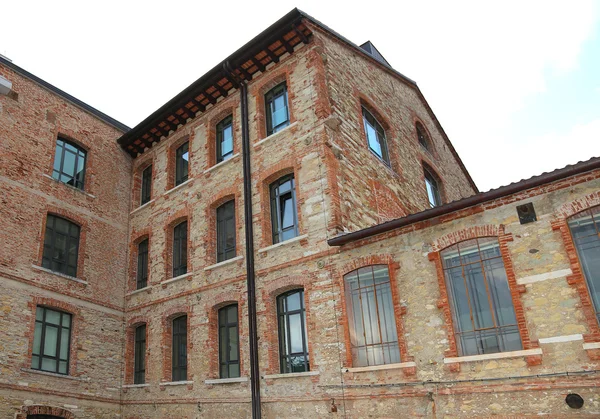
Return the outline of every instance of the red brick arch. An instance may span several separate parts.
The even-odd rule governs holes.
[[[53,406],[41,405],[33,405],[29,406],[23,406],[20,411],[15,417],[15,419],[27,419],[27,415],[46,415],[55,416],[62,419],[75,419],[75,415],[71,412],[63,408]]]

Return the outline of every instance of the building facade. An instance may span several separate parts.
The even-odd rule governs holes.
[[[0,97],[0,187],[2,202],[0,262],[1,296],[0,415],[19,418],[150,418],[251,417],[257,408],[264,417],[436,417],[599,416],[597,368],[600,355],[596,285],[600,260],[600,160],[595,159],[480,194],[415,82],[392,69],[371,43],[358,47],[306,14],[295,9],[131,129],[2,59],[0,76],[11,83],[10,92]]]

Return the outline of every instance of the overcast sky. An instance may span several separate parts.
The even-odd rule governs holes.
[[[0,52],[18,65],[122,122],[132,127],[294,7],[298,7],[357,44],[370,39],[394,68],[417,82],[481,191],[486,190],[600,155],[600,0],[555,1],[514,1],[489,2],[443,1],[332,2],[307,0],[266,2],[206,1],[133,2],[122,1],[21,1],[4,2],[1,7],[0,30]]]

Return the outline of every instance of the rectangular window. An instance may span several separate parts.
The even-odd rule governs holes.
[[[42,266],[53,271],[58,272],[75,277],[77,276],[77,267],[80,227],[77,225],[65,219],[49,214],[47,217],[42,262]]]
[[[432,173],[425,168],[424,172],[426,188],[428,198],[430,207],[433,208],[442,205],[440,190],[440,186],[438,181],[435,176],[431,174]]]
[[[145,288],[147,286],[148,274],[148,246],[150,240],[146,239],[139,243],[138,248],[137,275],[136,288],[139,289]]]
[[[233,133],[232,116],[230,115],[219,123],[217,124],[216,131],[216,141],[217,159],[217,163],[227,160],[233,156]]]
[[[219,310],[219,350],[220,372],[220,378],[231,378],[240,377],[239,348],[238,310],[238,306],[234,304]]]
[[[79,147],[72,143],[59,137],[56,143],[55,156],[52,176],[53,178],[82,190],[84,189],[84,183],[86,159],[86,152],[83,148]]]
[[[187,220],[174,227],[173,238],[173,278],[187,273]]]
[[[279,131],[288,126],[290,121],[289,121],[288,98],[287,88],[285,83],[282,83],[269,91],[265,96],[267,132],[267,136]]]
[[[286,175],[270,185],[271,205],[272,231],[274,244],[296,237],[298,233],[297,208],[296,203],[295,184],[293,175]]]
[[[188,180],[189,158],[189,141],[176,149],[176,167],[175,186],[183,183]]]
[[[306,322],[306,315],[304,301],[304,291],[301,289],[288,292],[282,295],[277,298],[277,306],[279,337],[279,348],[281,373],[292,373],[310,371]]]
[[[460,356],[522,350],[522,345],[511,294],[497,238],[489,237],[465,241],[452,246],[441,252],[442,261],[453,318],[455,336]]]
[[[172,381],[183,381],[187,380],[187,316],[182,316],[173,320],[172,328],[173,332],[172,337]]]
[[[152,164],[142,171],[142,175],[141,198],[141,205],[143,205],[151,200],[151,194],[152,172]]]
[[[236,256],[236,248],[235,203],[233,199],[217,208],[217,262],[225,261]]]
[[[597,320],[600,324],[600,207],[595,207],[582,212],[572,217],[568,222],[576,249],[596,315]]]
[[[33,369],[68,375],[69,369],[70,348],[71,330],[71,314],[66,313],[40,306],[36,308],[36,315],[31,367]]]
[[[364,267],[344,275],[345,292],[351,340],[351,346],[353,366],[359,367],[397,363],[401,362],[389,274],[387,266],[382,265]]]
[[[146,342],[146,325],[141,325],[135,328],[134,356],[134,384],[145,384],[145,364]]]
[[[362,109],[363,115],[363,120],[365,132],[370,150],[374,153],[388,165],[390,165],[390,162],[385,131],[381,125],[367,109],[363,107]]]

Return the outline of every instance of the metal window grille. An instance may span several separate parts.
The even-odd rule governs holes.
[[[597,320],[600,324],[600,206],[584,211],[574,216],[569,219],[569,225],[572,237],[576,247],[579,260],[583,271],[587,286],[593,305]]]
[[[188,180],[189,160],[189,141],[176,149],[176,163],[175,184],[176,186]]]
[[[146,324],[139,326],[135,328],[134,344],[134,384],[145,384],[145,365],[146,343]]]
[[[388,269],[386,265],[376,265],[363,267],[344,275],[345,292],[351,341],[351,346],[353,366],[367,366],[397,363],[401,362],[393,303]]]
[[[82,190],[84,189],[86,158],[86,151],[80,147],[59,137],[56,143],[55,156],[52,176],[53,178]]]
[[[308,342],[306,327],[306,317],[304,301],[304,290],[294,290],[281,295],[277,299],[278,329],[279,339],[280,369],[282,373],[290,373],[310,371],[308,348],[307,344]]]
[[[218,314],[219,320],[219,351],[220,373],[220,378],[231,378],[240,377],[239,346],[238,311],[237,303],[220,309]]]
[[[183,381],[187,380],[187,316],[181,316],[173,320],[172,327],[172,381]]]
[[[217,124],[216,129],[216,148],[217,154],[216,158],[218,163],[227,160],[233,156],[233,120],[231,115]]]
[[[217,208],[217,262],[224,261],[235,257],[236,253],[235,208],[235,202],[232,200]]]
[[[298,224],[294,175],[286,175],[270,185],[271,205],[272,233],[274,244],[290,239],[298,235]]]
[[[151,197],[152,170],[152,164],[143,170],[142,175],[141,201],[141,206],[150,201]]]
[[[447,289],[449,296],[454,325],[455,336],[460,355],[472,355],[521,350],[522,344],[505,269],[497,238],[490,237],[463,241],[444,250],[441,255]]]
[[[375,154],[389,166],[390,164],[387,142],[384,129],[372,114],[364,107],[362,108],[364,128],[370,150]]]
[[[147,286],[148,274],[148,262],[149,240],[145,239],[139,243],[138,248],[137,272],[136,285],[137,289],[145,288]]]
[[[173,278],[187,273],[187,221],[184,221],[176,226],[173,231],[173,260],[172,264],[173,272]]]
[[[265,96],[266,113],[267,135],[270,135],[279,131],[289,125],[288,93],[287,88],[285,83],[281,83],[269,91]]]
[[[71,314],[47,308],[39,305],[36,310],[36,315],[33,348],[32,353],[31,368],[34,369],[67,375],[69,372],[71,325],[72,318]]]
[[[80,227],[72,222],[57,216],[49,214],[47,217],[42,260],[42,266],[51,270],[75,277],[77,276],[77,267]]]

